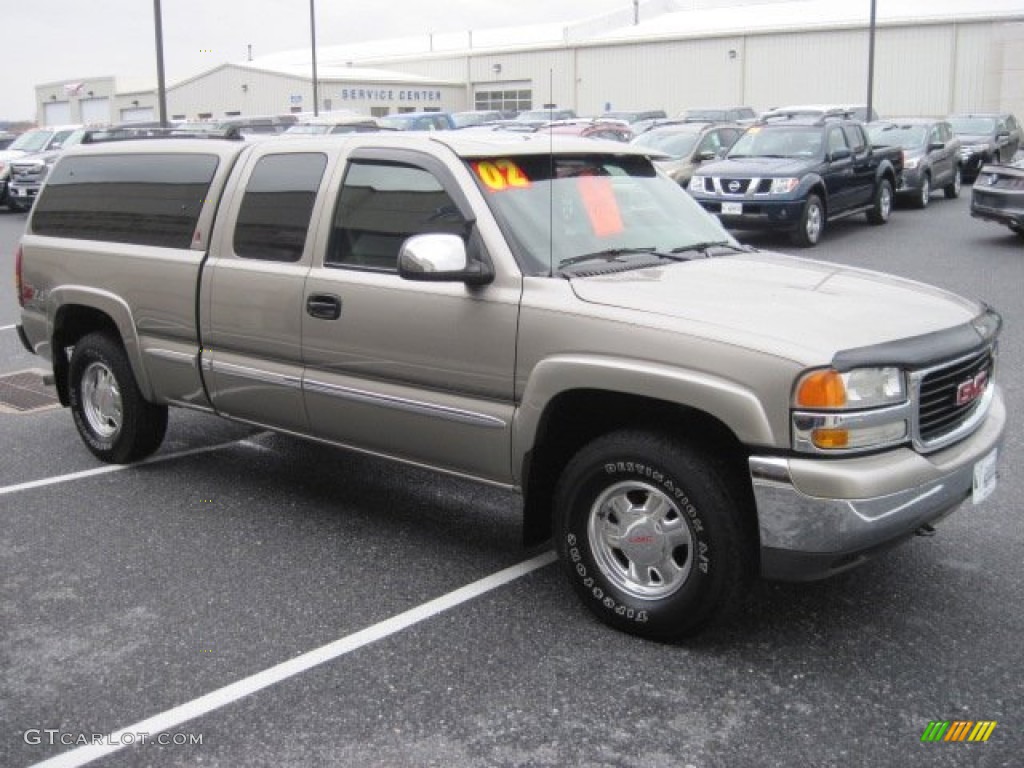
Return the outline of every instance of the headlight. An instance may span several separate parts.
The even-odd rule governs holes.
[[[695,175],[691,178],[687,189],[691,192],[698,192],[702,193],[706,191],[704,179],[705,177]]]
[[[896,367],[877,368],[861,368],[843,372],[825,369],[808,372],[798,380],[794,393],[794,410],[792,416],[794,450],[813,453],[871,450],[903,442],[908,438],[910,413],[905,374]]]
[[[921,158],[917,157],[911,158],[905,158],[904,163],[904,168],[908,170],[912,170],[917,168],[920,163]]]
[[[772,180],[771,188],[770,190],[771,194],[786,194],[793,191],[799,184],[799,178],[777,178]]]

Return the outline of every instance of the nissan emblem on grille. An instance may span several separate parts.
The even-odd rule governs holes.
[[[728,188],[730,192],[735,193],[740,191],[741,185],[739,181],[733,180],[728,184]]]
[[[975,376],[961,383],[958,387],[956,393],[956,406],[965,406],[983,394],[986,388],[988,380],[988,371],[981,371]]]

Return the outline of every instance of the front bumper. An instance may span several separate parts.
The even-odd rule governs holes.
[[[985,420],[971,436],[934,454],[922,455],[907,447],[861,458],[825,459],[751,456],[749,463],[757,511],[761,550],[761,572],[764,577],[785,580],[811,580],[826,577],[857,565],[957,509],[972,494],[975,466],[1000,446],[1007,416],[1001,395],[997,389]]]
[[[10,200],[20,204],[25,207],[30,207],[34,202],[41,188],[41,185],[27,184],[20,184],[11,182],[9,186],[8,192]]]
[[[766,198],[728,198],[706,197],[694,195],[695,199],[709,212],[717,215],[724,226],[733,229],[768,229],[786,231],[794,229],[799,225],[805,203],[803,199],[791,200],[774,200]],[[723,204],[740,204],[743,212],[738,215],[723,213]]]
[[[972,195],[971,208],[971,216],[981,219],[1024,228],[1024,191],[987,188],[983,188],[975,185]]]

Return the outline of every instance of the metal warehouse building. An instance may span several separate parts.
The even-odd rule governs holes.
[[[486,30],[319,48],[318,84],[322,110],[345,108],[378,115],[414,109],[524,109],[552,105],[573,108],[580,114],[595,114],[610,109],[665,109],[670,115],[691,106],[749,105],[758,110],[791,103],[864,103],[867,92],[869,0],[652,0],[641,4],[636,24],[632,8],[572,24]],[[1024,115],[1024,3],[1012,0],[877,0],[874,103],[882,115],[941,115],[965,111],[1010,111]],[[310,51],[276,53],[244,64],[226,64],[168,88],[168,116],[189,118],[311,110]],[[112,121],[154,113],[155,92],[119,93],[110,78],[37,86],[38,118],[45,122],[78,121],[103,111],[91,99],[106,98]]]

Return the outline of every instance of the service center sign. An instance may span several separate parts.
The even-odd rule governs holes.
[[[442,100],[441,91],[437,89],[410,89],[404,88],[398,89],[365,86],[345,88],[340,91],[340,100],[345,101],[409,102],[414,103],[438,103]]]

